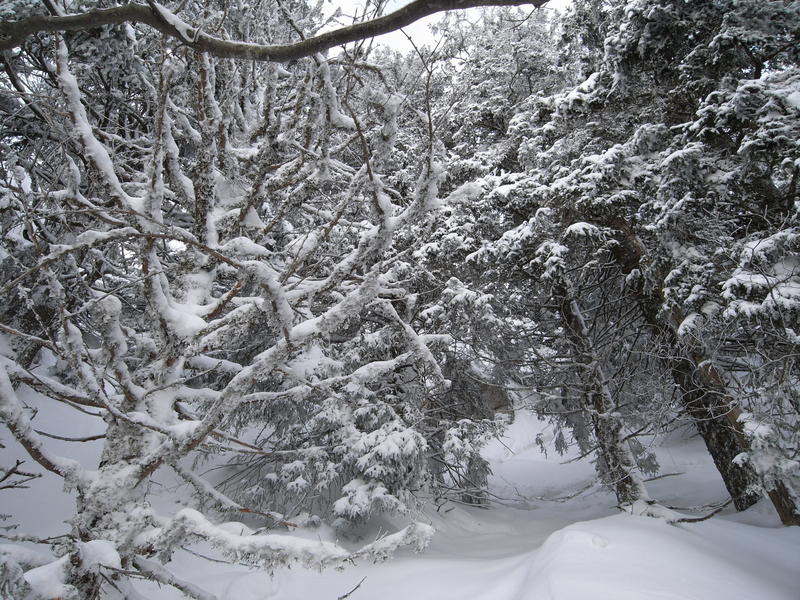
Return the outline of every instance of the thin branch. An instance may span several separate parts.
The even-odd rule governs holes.
[[[356,590],[360,588],[360,587],[367,577],[365,575],[358,584],[348,592],[338,597],[337,600],[344,600],[352,595]]]
[[[0,469],[0,490],[5,489],[11,489],[28,488],[24,484],[33,479],[41,477],[41,474],[37,473],[32,473],[20,470],[20,466],[25,462],[21,460],[16,460],[16,464],[8,469],[6,469],[4,474],[2,469]],[[12,480],[8,483],[2,483],[15,475],[19,478]]]
[[[189,582],[180,579],[155,561],[150,560],[140,557],[136,557],[132,560],[135,566],[146,578],[151,579],[159,583],[171,586],[179,590],[189,597],[198,600],[217,600],[216,596],[211,594]]]
[[[211,36],[184,22],[164,7],[150,0],[148,5],[133,3],[111,8],[94,10],[83,13],[61,16],[36,16],[16,21],[0,21],[0,51],[10,50],[21,45],[34,34],[48,32],[81,31],[107,25],[117,25],[125,23],[141,23],[177,40],[189,47],[218,57],[261,61],[284,62],[311,56],[337,46],[388,33],[405,27],[420,19],[440,12],[486,6],[515,6],[530,4],[540,8],[547,0],[417,0],[387,15],[371,20],[354,24],[291,44],[283,45],[266,45],[226,40]]]
[[[695,523],[705,521],[711,518],[719,513],[732,503],[733,499],[731,498],[723,504],[708,514],[704,516],[700,517],[688,517],[671,520],[667,522],[672,525],[676,525],[682,523]]]
[[[82,437],[71,437],[61,436],[54,434],[48,433],[41,430],[35,429],[34,431],[40,435],[46,437],[53,439],[70,442],[88,442],[106,438],[106,434],[101,434]]]

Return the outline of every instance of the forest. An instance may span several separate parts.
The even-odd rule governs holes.
[[[541,0],[361,0],[163,0],[1,0],[0,20],[0,598],[17,600],[334,598],[537,600],[680,598],[790,600],[800,594],[800,58],[800,0],[575,0],[558,10]],[[510,564],[484,572],[453,559],[454,548],[505,549],[510,542],[527,574],[513,590]],[[661,547],[666,572],[707,571],[706,583],[661,582],[628,566]],[[599,580],[609,596],[573,581],[610,558],[591,558],[604,547],[618,553]],[[433,24],[423,40],[407,32],[403,46],[380,41],[425,17]],[[737,583],[733,555],[752,552],[753,580]],[[411,587],[413,568],[438,561],[443,575]],[[707,554],[679,549],[691,533],[707,537]],[[222,585],[237,573],[259,583]]]

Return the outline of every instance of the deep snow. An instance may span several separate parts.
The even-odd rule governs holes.
[[[220,600],[336,600],[350,592],[350,599],[523,600],[797,600],[800,596],[800,529],[782,528],[765,502],[740,515],[727,510],[706,522],[674,525],[656,519],[619,514],[612,495],[594,486],[572,499],[562,499],[593,481],[593,467],[587,460],[570,462],[554,453],[542,454],[534,439],[540,433],[547,446],[548,429],[531,414],[521,410],[503,439],[491,442],[484,452],[494,470],[489,484],[495,497],[490,510],[449,504],[423,507],[414,518],[432,525],[438,530],[429,548],[421,554],[401,550],[394,559],[380,564],[360,563],[344,569],[319,572],[296,568],[267,573],[207,560],[185,551],[177,552],[169,567],[176,575],[217,595]],[[675,434],[655,448],[664,473],[681,473],[650,482],[651,495],[667,505],[698,506],[720,502],[726,498],[724,487],[699,439]],[[3,491],[1,512],[13,514],[22,531],[40,536],[65,532],[73,503],[54,476],[47,475],[33,482],[30,490]],[[72,435],[87,435],[102,430],[102,423],[88,416],[75,420],[74,412],[49,405],[34,419],[38,427],[51,432]],[[57,450],[90,466],[97,458],[101,443],[71,444],[64,442]],[[153,485],[152,500],[164,514],[184,507],[174,501],[174,481],[164,481],[162,488]],[[177,590],[139,581],[134,585],[144,599],[160,600],[183,598]],[[338,540],[355,548],[403,521],[389,518],[364,530],[361,540]],[[330,527],[296,531],[306,539],[337,540]],[[3,464],[21,452],[3,431]],[[219,557],[213,549],[199,545],[191,550],[210,557]],[[34,406],[40,399],[30,392],[24,399]]]

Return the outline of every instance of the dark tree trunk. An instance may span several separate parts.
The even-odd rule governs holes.
[[[741,440],[737,430],[729,424],[727,415],[731,408],[724,405],[724,397],[706,388],[695,376],[697,372],[696,365],[689,360],[678,356],[669,358],[673,378],[680,392],[680,400],[687,413],[691,417],[707,448],[721,476],[737,510],[741,511],[747,509],[759,500],[760,494],[751,491],[751,486],[757,483],[757,477],[753,469],[746,464],[738,464],[733,461],[747,447],[746,440]]]
[[[600,474],[613,488],[620,505],[631,504],[638,500],[650,501],[634,455],[624,438],[623,424],[617,412],[617,405],[610,392],[607,378],[599,359],[595,354],[580,307],[566,283],[554,286],[554,295],[558,299],[560,316],[564,322],[566,335],[571,347],[574,360],[586,379],[586,391],[585,408],[591,413],[595,436],[599,454],[605,464],[605,472]]]
[[[634,292],[645,321],[662,342],[667,350],[665,357],[680,395],[681,404],[692,419],[706,446],[738,511],[745,510],[757,502],[761,495],[753,491],[760,480],[753,468],[747,464],[734,462],[737,456],[750,450],[750,444],[738,420],[741,413],[738,403],[728,394],[724,379],[715,367],[695,350],[690,349],[679,338],[674,324],[680,322],[679,315],[665,316],[661,310],[662,301],[660,289],[646,290],[642,281]],[[616,218],[610,223],[619,233],[617,245],[614,252],[616,262],[625,273],[637,268],[644,253],[644,245],[624,220]],[[800,525],[800,516],[787,488],[780,482],[768,494],[784,525]]]

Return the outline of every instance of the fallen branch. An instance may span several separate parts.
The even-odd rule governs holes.
[[[686,517],[668,521],[672,525],[676,525],[682,523],[695,523],[705,521],[711,518],[720,512],[733,502],[732,498],[708,514],[704,516],[700,517]]]

